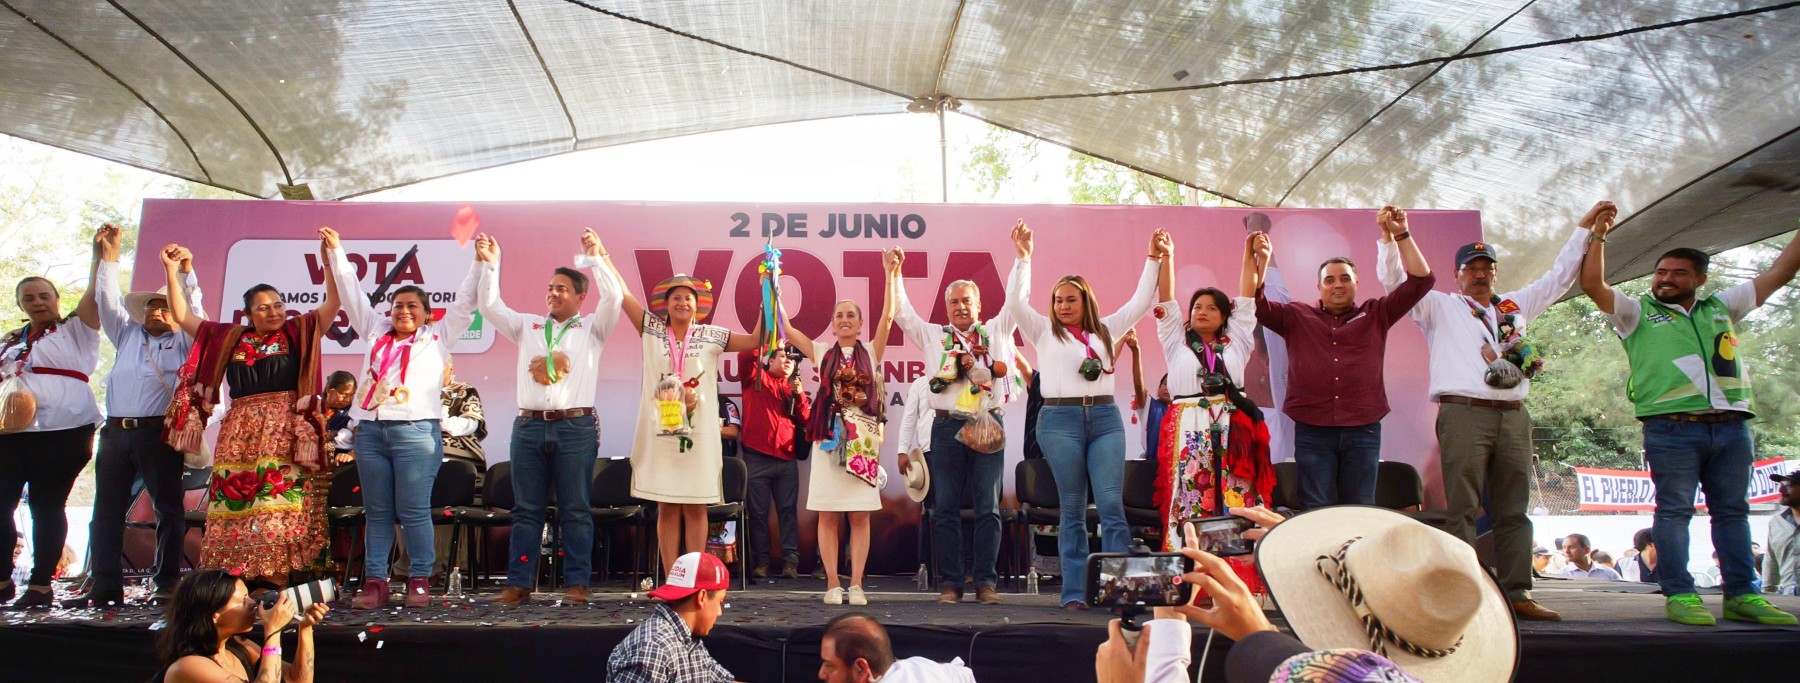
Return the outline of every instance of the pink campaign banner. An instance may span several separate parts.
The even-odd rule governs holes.
[[[1185,303],[1195,289],[1213,285],[1235,295],[1249,214],[1262,213],[1270,220],[1274,254],[1270,286],[1285,285],[1296,301],[1315,302],[1317,266],[1331,256],[1348,256],[1359,265],[1361,298],[1384,294],[1374,272],[1378,230],[1373,209],[1261,209],[1200,207],[1047,205],[656,203],[573,201],[473,203],[482,231],[498,237],[502,247],[502,297],[513,309],[528,313],[544,311],[543,292],[553,267],[573,265],[582,227],[598,231],[630,290],[642,299],[655,283],[678,272],[712,281],[718,298],[710,322],[745,332],[754,326],[761,301],[756,271],[767,238],[783,250],[785,301],[801,332],[823,334],[835,301],[848,298],[864,306],[871,328],[885,304],[880,249],[900,245],[908,254],[903,271],[909,298],[928,321],[944,323],[943,285],[957,279],[974,280],[981,288],[984,320],[998,312],[1014,254],[1008,233],[1015,220],[1024,219],[1036,233],[1031,304],[1046,311],[1050,285],[1065,274],[1083,274],[1093,285],[1104,315],[1124,303],[1142,270],[1152,230],[1166,227],[1175,237],[1176,300]],[[450,306],[474,256],[452,236],[460,204],[175,200],[147,200],[140,245],[182,244],[192,249],[211,318],[241,321],[241,293],[265,281],[283,291],[291,315],[316,307],[324,291],[316,230],[323,225],[336,228],[369,293],[410,248],[418,246],[417,262],[396,275],[395,285],[417,284],[433,294],[434,306]],[[1395,325],[1387,347],[1386,386],[1392,411],[1383,425],[1383,459],[1411,463],[1426,481],[1427,507],[1443,505],[1423,335],[1409,319]],[[483,325],[464,336],[455,349],[457,376],[480,390],[488,419],[487,458],[491,464],[506,460],[514,401],[515,346]],[[626,457],[640,406],[640,345],[630,324],[620,323],[604,350],[596,406],[601,417],[600,456]],[[1453,292],[1453,250],[1482,236],[1478,211],[1410,211],[1413,234],[1439,276],[1437,288]],[[876,524],[871,568],[894,567],[911,553],[918,509],[904,494],[900,476],[890,476]],[[917,347],[901,342],[897,326],[884,365],[892,421],[882,462],[889,468],[907,382],[927,372]],[[1152,317],[1138,323],[1146,385],[1152,394],[1165,366]],[[1023,399],[1008,405],[1005,487],[1011,491],[1013,467],[1022,456]],[[1244,382],[1256,403],[1272,407],[1270,366],[1261,343]],[[358,371],[365,346],[360,342],[328,342],[324,369]],[[140,290],[162,285],[152,249],[141,249],[133,284]],[[720,391],[736,400],[741,369],[728,354]],[[1130,457],[1141,457],[1143,423],[1126,418]],[[811,515],[804,511],[806,473],[801,472],[803,541],[811,542]],[[1132,401],[1128,367],[1120,367],[1120,405]],[[810,391],[818,385],[810,364],[803,373]],[[1291,460],[1285,443],[1275,460]]]

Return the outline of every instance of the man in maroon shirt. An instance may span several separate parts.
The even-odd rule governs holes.
[[[1389,329],[1427,294],[1435,279],[1410,234],[1405,211],[1386,205],[1377,215],[1382,231],[1397,243],[1408,278],[1386,296],[1356,304],[1357,278],[1354,264],[1346,257],[1329,258],[1319,269],[1319,301],[1316,305],[1269,302],[1259,287],[1256,300],[1257,319],[1267,328],[1287,341],[1290,372],[1283,412],[1295,422],[1294,456],[1299,468],[1301,506],[1306,510],[1336,504],[1373,504],[1380,453],[1380,421],[1389,411],[1383,379],[1385,345]],[[1258,270],[1267,268],[1270,243],[1264,234],[1257,243]]]
[[[777,516],[783,552],[783,573],[790,578],[797,578],[799,532],[797,515],[798,469],[795,450],[797,426],[806,422],[810,398],[801,389],[797,372],[797,350],[789,347],[771,356],[762,356],[756,351],[739,352],[738,364],[745,372],[741,383],[743,408],[740,447],[749,474],[747,499],[749,551],[754,559],[753,577],[766,578],[771,556],[767,521],[772,499]]]

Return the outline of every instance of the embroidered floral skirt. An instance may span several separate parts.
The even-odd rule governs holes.
[[[1231,410],[1209,409],[1204,399],[1180,399],[1171,405],[1160,428],[1160,458],[1156,491],[1158,507],[1164,522],[1164,551],[1175,551],[1182,545],[1182,525],[1192,518],[1227,515],[1227,508],[1249,506],[1255,499],[1253,482],[1225,471],[1220,465],[1223,451],[1229,444]],[[1236,557],[1227,557],[1226,561],[1255,594],[1267,592],[1253,564]],[[1222,430],[1215,448],[1212,429],[1216,420]]]
[[[327,538],[324,510],[325,486],[303,474],[292,458],[300,418],[293,412],[295,392],[273,392],[234,399],[224,419],[215,453],[200,567],[240,571],[245,578],[272,577],[284,581],[289,572],[307,567],[317,559]]]

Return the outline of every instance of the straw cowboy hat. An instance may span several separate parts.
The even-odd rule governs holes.
[[[1501,589],[1482,568],[1473,549],[1455,537],[1387,509],[1365,506],[1336,506],[1301,514],[1272,528],[1257,547],[1257,565],[1279,609],[1300,640],[1313,649],[1356,648],[1380,653],[1424,682],[1508,682],[1514,677],[1519,651],[1514,618]]]
[[[714,299],[710,282],[684,274],[678,274],[661,282],[654,287],[650,296],[650,308],[653,315],[666,319],[668,315],[667,299],[671,290],[680,287],[687,287],[694,291],[696,302],[695,320],[704,319],[712,309]]]
[[[916,502],[923,502],[929,491],[930,487],[929,469],[921,457],[912,457],[910,466],[903,475],[906,493],[910,499]]]
[[[134,291],[124,296],[123,305],[131,320],[138,325],[143,325],[145,317],[145,307],[151,300],[160,299],[168,300],[167,285],[155,291]]]

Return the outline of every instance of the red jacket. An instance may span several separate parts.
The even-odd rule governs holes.
[[[783,381],[763,369],[758,352],[753,351],[739,352],[739,367],[743,369],[742,420],[740,443],[743,448],[786,460],[795,459],[794,450],[798,426],[805,423],[809,415],[810,400],[804,391],[796,392],[791,384]]]

